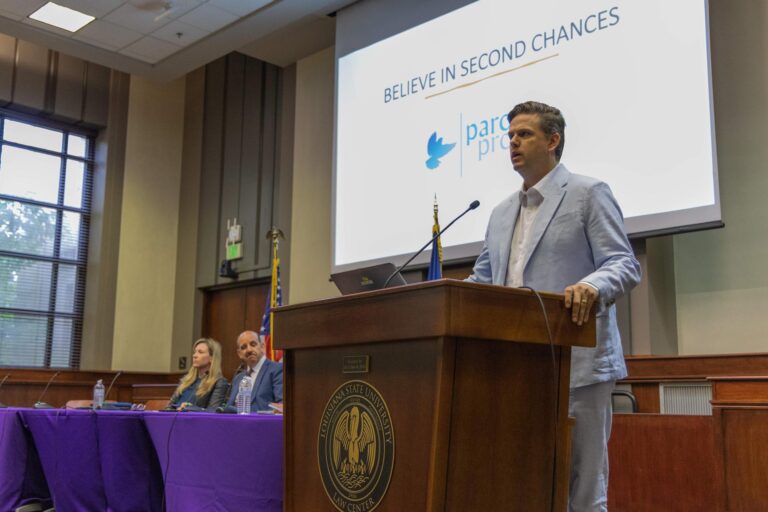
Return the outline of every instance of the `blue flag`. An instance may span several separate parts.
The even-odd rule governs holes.
[[[432,249],[429,267],[426,280],[436,280],[442,278],[442,249],[440,237],[437,237],[432,243]],[[439,233],[440,229],[438,218],[438,205],[435,197],[433,220],[432,235],[433,237]]]

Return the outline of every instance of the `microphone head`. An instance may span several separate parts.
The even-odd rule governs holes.
[[[469,205],[469,209],[472,210],[476,209],[480,204],[479,200],[475,200]]]

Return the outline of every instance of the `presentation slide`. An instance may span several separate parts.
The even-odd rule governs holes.
[[[333,221],[333,271],[385,261],[401,263],[431,237],[433,203],[436,197],[443,226],[476,199],[482,204],[443,235],[444,259],[466,258],[479,253],[492,207],[520,189],[522,180],[510,164],[507,112],[517,103],[534,99],[560,108],[566,120],[565,147],[561,162],[572,172],[592,176],[609,183],[622,208],[629,233],[645,233],[720,220],[709,63],[707,4],[701,0],[599,0],[522,2],[505,0],[481,0],[339,58],[337,65],[337,105]],[[417,262],[428,262],[428,251]]]

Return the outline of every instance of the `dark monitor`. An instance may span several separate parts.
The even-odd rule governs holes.
[[[391,263],[384,263],[378,265],[336,273],[331,275],[331,279],[336,285],[343,295],[381,289],[389,276],[396,272],[396,267]],[[386,287],[390,288],[407,284],[401,273],[397,272]]]

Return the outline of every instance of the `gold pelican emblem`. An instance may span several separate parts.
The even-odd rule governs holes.
[[[345,411],[341,414],[334,430],[332,453],[334,468],[341,481],[350,489],[361,488],[368,481],[376,463],[376,457],[377,445],[373,420],[365,411],[361,412],[357,406],[353,406],[350,411]]]

